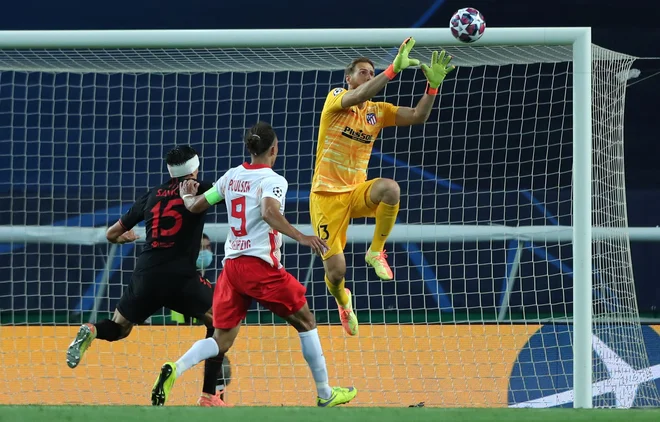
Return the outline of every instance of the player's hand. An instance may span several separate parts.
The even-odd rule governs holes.
[[[199,183],[192,179],[187,179],[185,180],[179,184],[179,192],[181,198],[185,195],[193,195],[193,196],[197,194]]]
[[[133,230],[129,230],[118,237],[115,243],[120,244],[128,243],[133,242],[140,238]]]
[[[428,81],[430,87],[436,89],[441,85],[447,74],[454,70],[455,66],[449,64],[452,58],[443,49],[439,55],[437,50],[432,53],[431,65],[421,64],[421,68]]]
[[[316,254],[322,257],[329,248],[325,241],[316,236],[303,236],[299,243],[305,246],[309,246],[314,252]]]
[[[398,53],[393,62],[393,69],[396,74],[410,66],[417,66],[420,64],[419,60],[409,58],[409,54],[415,44],[415,40],[411,37],[405,39],[399,48]]]

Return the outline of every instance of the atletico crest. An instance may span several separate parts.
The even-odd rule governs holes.
[[[371,125],[375,125],[377,121],[376,114],[374,113],[367,113],[366,115],[366,119],[367,123]]]

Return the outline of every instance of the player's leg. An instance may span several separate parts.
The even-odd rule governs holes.
[[[77,367],[85,353],[96,338],[110,342],[120,340],[128,336],[132,328],[133,324],[121,315],[119,311],[115,310],[112,320],[105,319],[96,323],[85,323],[80,327],[76,336],[67,349],[67,365],[71,368]]]
[[[393,280],[393,273],[386,259],[384,247],[387,239],[395,224],[399,208],[400,194],[399,184],[391,179],[382,178],[365,182],[353,191],[351,205],[351,218],[368,217],[375,217],[376,224],[371,245],[365,256],[365,261],[374,268],[378,277],[383,280]]]
[[[315,381],[317,389],[317,405],[321,407],[332,407],[349,402],[356,396],[357,390],[352,387],[345,388],[329,386],[326,363],[316,325],[315,318],[308,305],[305,296],[306,289],[297,279],[283,269],[277,270],[263,266],[264,279],[272,286],[260,290],[259,297],[255,297],[261,304],[288,322],[298,331],[303,355],[309,367]],[[272,285],[278,286],[273,289]]]
[[[324,279],[328,289],[337,302],[341,323],[348,335],[358,335],[358,321],[353,309],[350,290],[345,287],[346,262],[343,252],[346,242],[346,234],[350,217],[350,210],[349,206],[350,194],[343,194],[323,195],[312,193],[310,197],[310,214],[313,228],[319,237],[326,241],[330,248],[322,258],[325,271]]]
[[[331,256],[323,261],[325,272],[325,282],[329,291],[335,298],[338,308],[341,323],[346,333],[352,336],[358,335],[359,329],[359,324],[357,316],[353,308],[352,293],[345,285],[346,263],[344,254],[341,252]]]
[[[175,362],[166,362],[161,368],[160,373],[153,386],[151,395],[152,405],[157,406],[161,406],[166,403],[176,380],[188,370],[202,361],[215,357],[222,362],[225,354],[233,344],[235,339],[238,334],[240,326],[240,322],[235,327],[228,329],[215,329],[212,337],[197,341],[193,345],[185,354]],[[227,406],[221,399],[219,403],[214,403],[213,406]]]
[[[181,287],[167,298],[166,306],[171,309],[182,314],[202,321],[206,327],[206,338],[212,337],[214,332],[212,313],[213,291],[212,285],[205,279],[196,276],[180,283]],[[225,405],[221,396],[224,392],[225,381],[221,379],[223,356],[213,357],[205,360],[202,390],[198,404],[205,407]]]
[[[159,298],[155,290],[150,288],[151,284],[149,280],[133,276],[128,287],[122,295],[112,318],[93,323],[86,323],[81,326],[76,336],[67,349],[67,365],[71,368],[76,368],[95,339],[104,340],[110,342],[121,340],[129,335],[134,325],[142,322],[156,311],[160,306]]]
[[[241,269],[235,269],[235,260],[227,260],[216,284],[213,296],[212,314],[213,318],[213,324],[216,328],[213,337],[197,341],[177,362],[165,362],[152,390],[152,405],[164,405],[167,400],[176,379],[186,371],[200,362],[210,358],[215,358],[222,362],[226,351],[231,347],[240,327],[240,323],[247,313],[251,300],[240,293],[229,280],[230,277],[241,277]]]
[[[202,391],[197,403],[203,407],[213,407],[226,405],[224,399],[225,389],[228,384],[227,380],[225,376],[225,371],[229,365],[228,360],[224,354],[219,354],[205,360]],[[205,339],[212,338],[215,332],[213,325],[212,309],[202,319],[206,328],[206,335]]]

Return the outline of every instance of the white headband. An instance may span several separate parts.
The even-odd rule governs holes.
[[[199,168],[199,159],[197,155],[196,155],[182,164],[174,165],[167,165],[170,176],[174,178],[179,177],[185,176],[192,173]]]

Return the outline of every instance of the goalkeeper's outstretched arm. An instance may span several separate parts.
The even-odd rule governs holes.
[[[382,72],[371,80],[354,89],[348,91],[341,99],[341,107],[345,109],[362,103],[369,100],[379,93],[385,86],[390,79],[386,74],[386,72]]]
[[[439,55],[437,51],[432,53],[431,66],[422,63],[421,67],[427,79],[427,85],[425,94],[414,108],[406,107],[399,107],[397,111],[395,122],[396,126],[406,126],[423,123],[427,121],[430,115],[439,88],[447,74],[453,70],[455,66],[450,66],[451,57],[443,50]]]
[[[346,108],[360,104],[372,98],[382,90],[389,81],[393,79],[396,75],[404,69],[410,66],[418,66],[420,62],[416,59],[410,59],[408,56],[414,45],[415,41],[412,37],[408,37],[400,46],[398,53],[393,62],[385,71],[354,89],[349,90],[341,99],[341,104],[342,108]]]
[[[431,94],[427,91],[414,108],[410,107],[399,107],[396,114],[395,123],[396,126],[407,126],[425,123],[429,117],[434,104],[436,94]]]

